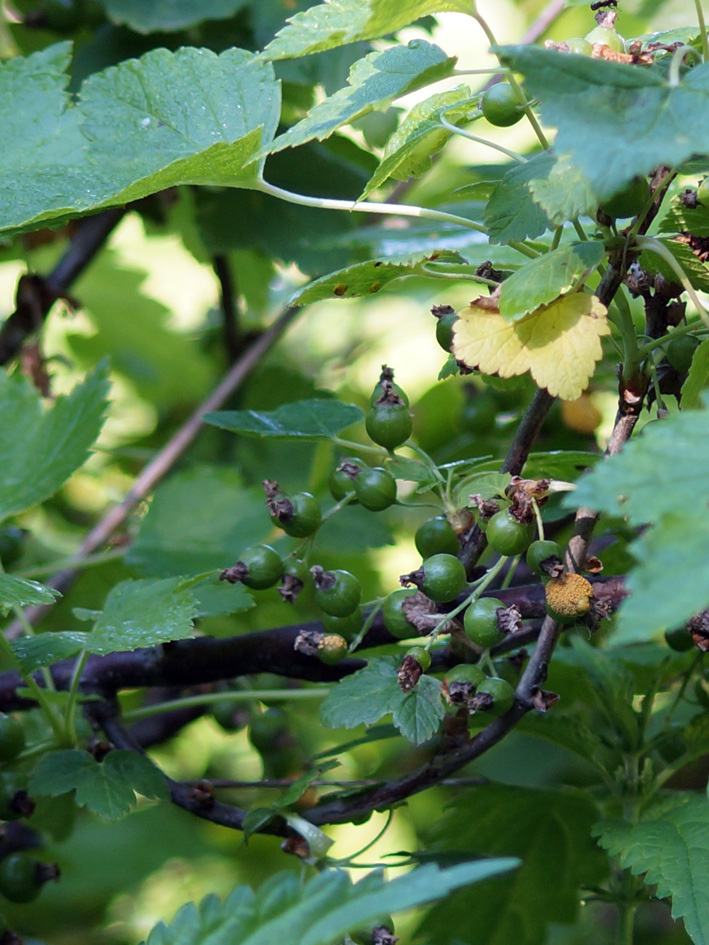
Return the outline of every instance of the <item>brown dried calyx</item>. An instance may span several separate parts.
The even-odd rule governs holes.
[[[407,621],[422,635],[426,635],[433,629],[439,626],[441,617],[435,604],[422,591],[418,591],[405,599],[402,604],[401,609]]]
[[[452,306],[445,304],[441,305],[434,305],[431,309],[431,313],[435,318],[439,319],[446,315],[454,314],[455,310]]]
[[[267,479],[262,482],[266,498],[266,505],[271,517],[282,523],[286,523],[291,521],[295,513],[294,507],[292,503],[280,488],[277,481]]]
[[[390,380],[383,380],[380,385],[381,392],[378,398],[374,402],[374,406],[387,405],[406,406],[405,402],[399,395],[396,390],[394,383]]]
[[[703,652],[709,651],[709,610],[704,610],[691,618],[687,625],[687,627],[692,637],[695,646]]]
[[[324,632],[300,629],[294,641],[293,647],[296,651],[312,657],[316,656],[325,636]]]
[[[408,655],[403,658],[402,663],[397,672],[397,679],[402,692],[407,693],[413,689],[422,675],[424,671],[421,665],[413,656]]]
[[[481,523],[485,523],[500,510],[501,506],[499,502],[495,499],[486,499],[480,494],[470,494],[469,501],[470,506],[477,508]]]

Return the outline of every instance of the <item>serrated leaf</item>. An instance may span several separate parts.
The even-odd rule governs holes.
[[[22,607],[32,605],[52,604],[57,597],[61,596],[57,590],[45,586],[35,581],[20,578],[10,574],[0,573],[0,609],[9,609],[16,606]]]
[[[602,881],[607,870],[606,859],[593,841],[590,830],[599,817],[591,795],[569,788],[546,790],[497,784],[469,788],[459,793],[449,811],[434,824],[432,842],[426,848],[435,855],[437,850],[477,856],[514,855],[523,860],[523,866],[512,875],[450,897],[428,912],[419,932],[429,936],[425,941],[445,945],[463,941],[483,945],[535,945],[546,940],[546,931],[550,923],[573,923],[579,913],[579,885],[595,885]]]
[[[352,728],[360,724],[372,725],[385,715],[392,713],[394,723],[404,736],[419,745],[436,733],[445,712],[441,696],[441,683],[433,677],[422,676],[415,687],[407,693],[403,693],[398,685],[397,672],[400,662],[396,657],[373,658],[365,668],[344,679],[328,693],[321,706],[321,721],[330,728]]]
[[[296,942],[300,945],[332,945],[341,941],[348,932],[384,915],[443,898],[456,889],[514,869],[519,862],[511,857],[476,862],[468,862],[443,870],[432,864],[425,865],[391,881],[386,881],[380,872],[370,874],[354,886],[346,874],[338,870],[327,870],[301,884],[292,873],[281,873],[270,878],[256,895],[247,887],[238,887],[222,904],[213,896],[206,897],[198,908],[191,903],[183,907],[169,926],[162,922],[152,930],[144,945],[215,945],[220,942],[236,945],[271,945],[275,942]]]
[[[113,587],[106,599],[104,607],[87,639],[87,647],[91,653],[102,655],[117,651],[127,651],[181,639],[191,638],[193,634],[193,620],[196,614],[195,600],[191,592],[182,588],[180,579],[176,578],[161,579],[125,580]]]
[[[84,463],[102,427],[108,389],[108,371],[105,363],[92,373],[68,395],[58,397],[53,406],[42,413],[41,397],[25,376],[18,373],[10,377],[0,371],[0,410],[3,420],[0,430],[0,453],[3,459],[0,469],[0,520],[42,502],[54,494],[69,476]]]
[[[549,151],[531,157],[526,163],[513,166],[505,174],[503,178],[495,188],[485,208],[484,221],[492,243],[507,243],[541,236],[552,224],[546,213],[532,197],[529,191],[531,182],[550,173],[555,163],[554,157]]]
[[[206,414],[203,419],[213,425],[246,436],[308,439],[308,440],[334,437],[344,429],[361,420],[364,414],[360,407],[332,399],[324,398],[299,401],[285,404],[271,411],[242,410],[238,411],[223,411]]]
[[[533,177],[528,183],[527,187],[533,199],[542,209],[553,224],[558,226],[583,214],[590,214],[595,210],[597,203],[595,196],[581,170],[574,165],[569,154],[557,154],[554,163],[539,170],[538,176]]]
[[[454,326],[453,355],[471,368],[476,368],[485,374],[496,374],[504,378],[529,372],[537,385],[565,400],[575,400],[585,389],[602,354],[601,338],[610,333],[606,309],[595,296],[580,291],[560,298],[516,323],[510,323],[500,314],[474,305],[462,310]]]
[[[543,120],[558,129],[556,146],[561,153],[569,152],[600,199],[608,198],[620,190],[635,177],[649,174],[659,165],[675,167],[694,155],[709,151],[709,130],[704,122],[696,121],[696,116],[705,114],[709,108],[709,64],[700,64],[684,75],[679,85],[673,88],[658,70],[614,63],[601,59],[563,54],[530,46],[514,46],[501,49],[502,62],[525,77],[525,87],[529,95],[539,99]]]
[[[586,241],[561,247],[530,261],[502,283],[499,302],[500,314],[509,321],[517,322],[536,309],[553,301],[574,288],[600,264],[606,253],[601,242]]]
[[[304,56],[357,41],[373,39],[396,32],[420,18],[435,13],[448,11],[469,12],[469,7],[464,0],[327,0],[291,17],[261,55],[265,58],[274,60]]]
[[[452,134],[439,121],[444,112],[447,121],[456,126],[470,119],[476,110],[476,105],[470,102],[470,89],[462,84],[454,89],[435,94],[413,106],[387,143],[379,166],[359,198],[364,199],[391,177],[403,181],[420,176],[430,168],[432,156],[441,150]]]
[[[266,152],[275,153],[289,147],[295,147],[313,139],[323,140],[339,127],[352,122],[376,109],[384,109],[395,99],[422,86],[450,75],[455,65],[455,58],[450,58],[437,46],[421,40],[413,40],[406,46],[396,46],[372,52],[351,67],[347,85],[313,108],[306,117],[277,138]]]
[[[700,204],[693,208],[687,207],[683,204],[680,197],[675,197],[672,202],[668,211],[661,219],[658,227],[660,232],[676,234],[683,232],[688,232],[702,238],[709,237],[709,209]]]
[[[659,239],[660,243],[673,255],[690,280],[695,289],[705,292],[709,291],[709,266],[693,253],[688,245],[675,239]],[[664,276],[668,282],[678,283],[676,274],[663,257],[658,256],[650,250],[646,250],[641,253],[638,261],[641,267],[652,272],[657,272]]]
[[[694,353],[687,378],[682,386],[680,406],[683,411],[696,409],[701,406],[700,394],[709,386],[709,339],[700,343]]]
[[[47,667],[60,660],[74,656],[87,646],[88,633],[75,631],[61,631],[59,632],[45,632],[33,636],[23,637],[11,643],[12,650],[19,663],[24,674],[32,673],[42,667]]]
[[[265,541],[271,529],[270,520],[264,514],[264,498],[262,489],[245,487],[235,472],[215,467],[198,467],[177,473],[157,489],[146,515],[141,521],[138,534],[126,553],[126,562],[145,576],[162,576],[194,574],[220,569],[232,564],[247,546]],[[234,588],[241,587],[240,597],[244,607],[252,606],[252,599],[242,585],[230,585]],[[195,597],[199,599],[203,591],[195,589]],[[238,598],[229,598],[234,603],[238,603]]]
[[[597,758],[604,750],[603,743],[596,733],[591,729],[581,713],[576,714],[556,712],[552,713],[529,715],[524,718],[518,727],[518,731],[546,740],[563,747],[588,761]]]
[[[151,50],[138,60],[129,60],[85,79],[76,105],[65,91],[70,45],[64,42],[24,58],[18,57],[0,67],[0,118],[8,134],[0,177],[0,230],[66,219],[102,207],[120,205],[180,183],[252,186],[260,175],[263,162],[256,158],[264,143],[273,137],[280,113],[280,93],[271,66],[245,51],[231,48],[218,56],[208,49]],[[32,183],[22,187],[14,186],[20,176]]]
[[[639,823],[607,822],[600,824],[596,832],[601,846],[620,859],[621,864],[635,875],[644,874],[645,882],[657,886],[657,896],[661,898],[672,896],[672,917],[683,919],[687,931],[695,945],[707,945],[709,940],[709,804],[706,798],[686,795],[654,807],[644,813]]]
[[[150,0],[149,4],[141,0],[98,0],[109,18],[117,24],[125,24],[135,31],[143,33],[176,31],[194,26],[206,20],[217,20],[229,18],[240,9],[247,5],[248,0],[212,0],[207,4],[190,0]]]
[[[688,754],[693,758],[706,754],[709,750],[709,713],[704,712],[693,717],[687,724],[682,727],[681,734],[687,749]]]
[[[463,258],[455,252],[443,251],[425,253],[413,253],[405,259],[378,259],[356,264],[328,275],[309,283],[300,290],[289,300],[289,304],[302,306],[326,299],[359,297],[375,294],[391,282],[402,277],[424,274],[428,276],[435,275],[424,268],[429,261],[444,262],[464,262]]]
[[[31,777],[30,788],[33,793],[57,796],[74,790],[77,805],[86,807],[106,820],[117,820],[129,813],[136,801],[135,792],[151,798],[167,799],[169,794],[164,777],[151,761],[145,756],[133,751],[117,749],[109,752],[100,763],[88,752],[81,750],[62,750],[49,752],[42,756]]]

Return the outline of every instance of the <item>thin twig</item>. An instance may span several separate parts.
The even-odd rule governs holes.
[[[213,268],[220,284],[220,301],[222,313],[224,346],[229,364],[233,364],[239,356],[242,342],[239,321],[239,312],[236,280],[228,258],[225,254],[216,254],[213,258]]]
[[[88,534],[81,547],[74,557],[74,564],[79,565],[87,555],[91,554],[104,545],[113,533],[122,526],[131,512],[170,470],[193,441],[203,426],[203,418],[205,414],[218,408],[236,390],[265,354],[281,336],[298,312],[298,308],[292,307],[285,310],[275,322],[255,340],[228,372],[216,388],[175,434],[165,446],[143,470],[122,502],[107,513]],[[56,574],[45,583],[49,586],[63,592],[70,586],[76,573],[74,565]],[[33,624],[45,613],[48,607],[35,607],[27,611],[28,617]],[[7,630],[6,636],[11,639],[19,635],[21,628],[15,621]]]

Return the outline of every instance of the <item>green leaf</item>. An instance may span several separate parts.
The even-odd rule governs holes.
[[[709,338],[700,344],[695,351],[688,374],[681,391],[681,410],[687,410],[698,409],[701,405],[700,394],[709,386]]]
[[[533,181],[549,173],[554,165],[554,157],[548,151],[531,157],[526,163],[516,165],[509,169],[494,190],[485,208],[484,221],[488,229],[491,243],[505,243],[539,237],[551,227],[551,223],[546,213],[532,197],[529,189]]]
[[[263,57],[274,60],[299,57],[361,40],[375,39],[398,31],[423,16],[446,11],[469,12],[469,4],[464,0],[327,0],[293,16],[262,53]]]
[[[473,117],[477,109],[470,99],[470,89],[462,84],[454,89],[435,94],[414,106],[388,141],[379,166],[364,190],[360,199],[364,199],[391,177],[404,181],[412,177],[419,177],[430,168],[432,156],[441,150],[452,134],[439,121],[444,112],[447,121],[457,126]]]
[[[248,0],[212,0],[207,4],[193,0],[151,0],[150,4],[141,0],[98,0],[109,18],[118,24],[125,24],[135,31],[143,33],[176,31],[194,26],[206,20],[217,20],[229,18],[236,12],[247,5]]]
[[[534,178],[529,181],[528,189],[535,202],[540,206],[553,224],[558,226],[583,214],[591,214],[596,208],[597,200],[581,170],[574,165],[569,154],[557,154],[552,165],[545,165]]]
[[[296,942],[300,945],[332,945],[341,941],[348,932],[387,914],[446,897],[454,890],[503,873],[515,868],[518,861],[509,857],[481,862],[464,863],[443,871],[431,863],[387,882],[380,872],[372,873],[355,885],[343,871],[327,870],[301,883],[291,872],[272,876],[255,895],[248,886],[239,887],[222,903],[212,894],[197,907],[192,902],[181,909],[170,926],[161,923],[152,930],[145,945],[215,945],[222,942],[232,945],[271,945],[275,942]]]
[[[448,812],[433,828],[433,850],[453,851],[478,856],[514,855],[522,858],[523,866],[512,875],[450,897],[428,913],[419,931],[438,945],[451,945],[455,942],[473,942],[477,945],[537,945],[546,940],[546,930],[551,923],[573,924],[579,912],[579,885],[598,885],[607,870],[606,859],[592,841],[591,830],[599,815],[590,794],[570,788],[546,790],[492,784],[472,788],[458,795]]]
[[[617,657],[616,651],[592,646],[579,636],[572,639],[572,649],[578,665],[582,667],[591,686],[592,692],[600,707],[606,714],[610,723],[624,739],[626,745],[629,750],[636,746],[638,737],[638,718],[632,708],[633,697],[635,690],[633,674]]]
[[[108,369],[105,363],[92,373],[68,395],[58,397],[53,406],[43,412],[40,395],[25,376],[18,372],[11,377],[0,371],[0,410],[3,420],[0,430],[0,453],[3,459],[0,469],[0,519],[25,510],[51,497],[72,473],[84,463],[102,427],[108,389]]]
[[[104,607],[88,637],[87,643],[90,653],[103,655],[117,651],[127,651],[181,639],[191,638],[193,634],[193,621],[196,611],[195,601],[192,593],[182,588],[180,579],[176,578],[161,579],[127,580],[115,585],[107,596]]]
[[[709,237],[709,208],[705,207],[700,204],[693,208],[685,207],[682,203],[680,197],[675,197],[668,211],[661,220],[659,224],[659,232],[676,234],[683,232],[691,233],[698,237],[704,238]]]
[[[58,632],[44,632],[33,636],[23,637],[11,643],[12,650],[19,663],[24,674],[34,673],[39,668],[49,666],[58,661],[78,654],[82,649],[86,648],[89,634],[84,632],[62,631]]]
[[[611,854],[620,858],[621,865],[635,875],[644,874],[645,883],[657,886],[658,898],[672,897],[672,917],[683,920],[688,934],[696,945],[707,945],[709,940],[709,805],[705,797],[686,795],[678,799],[674,798],[645,812],[637,825],[616,821],[601,823],[596,831],[601,846]]]
[[[316,439],[334,437],[344,429],[361,420],[364,413],[359,407],[329,398],[303,400],[285,404],[272,411],[261,411],[247,410],[214,412],[205,415],[203,419],[213,425],[246,436],[283,438]]]
[[[35,581],[25,579],[4,573],[0,573],[0,608],[7,609],[17,606],[22,607],[32,605],[52,604],[57,597],[61,596],[57,590],[45,586]]]
[[[517,322],[541,306],[550,302],[574,288],[588,276],[601,262],[605,255],[604,245],[599,242],[587,241],[561,247],[532,260],[502,283],[499,308],[502,315],[511,322]]]
[[[151,798],[167,799],[169,794],[164,778],[160,772],[147,757],[134,751],[114,749],[100,763],[88,752],[80,750],[62,750],[49,752],[42,756],[31,777],[30,788],[33,793],[50,795],[54,797],[74,790],[77,805],[84,806],[106,820],[117,820],[129,813],[131,808],[136,802],[135,793]]]
[[[265,512],[263,489],[245,487],[235,471],[217,468],[198,467],[177,473],[157,489],[136,537],[126,554],[126,562],[144,575],[161,576],[196,574],[223,568],[233,563],[247,546],[264,541],[270,532],[271,524]],[[244,607],[251,606],[252,599],[240,584],[231,587],[241,587],[241,597]],[[200,599],[201,589],[194,589],[195,596]]]
[[[395,657],[373,658],[365,668],[344,679],[328,693],[321,706],[321,721],[330,728],[352,728],[360,724],[372,725],[385,715],[392,713],[394,724],[405,737],[417,744],[427,741],[438,729],[445,712],[441,696],[441,684],[435,678],[423,675],[414,688],[407,693],[402,693],[397,680],[397,671],[401,661]]]
[[[230,49],[218,56],[206,48],[154,49],[137,60],[130,60],[85,79],[76,105],[65,90],[70,46],[63,42],[23,59],[18,57],[0,67],[0,117],[8,134],[0,177],[0,229],[36,226],[41,222],[63,220],[97,208],[124,204],[180,183],[252,186],[260,176],[263,162],[256,158],[264,143],[273,137],[280,113],[280,94],[271,66],[244,50]],[[28,181],[27,187],[14,186],[19,176]]]
[[[709,64],[700,64],[685,74],[677,87],[672,88],[658,70],[619,64],[583,56],[571,56],[530,46],[511,46],[500,50],[503,63],[525,76],[525,87],[529,95],[539,99],[544,122],[557,128],[556,148],[562,153],[570,153],[600,199],[610,197],[636,176],[646,176],[659,165],[675,167],[694,155],[709,151],[709,130],[704,122],[697,121],[696,116],[705,114],[709,108]]]
[[[709,267],[696,256],[688,245],[673,239],[660,239],[659,242],[669,250],[678,262],[690,280],[695,289],[705,292],[709,291]],[[644,250],[638,261],[641,267],[652,272],[657,272],[664,276],[669,282],[677,283],[677,277],[675,272],[662,257],[657,255],[650,250]]]
[[[348,124],[374,110],[387,108],[393,100],[427,84],[450,75],[455,65],[455,58],[448,58],[439,47],[421,40],[413,40],[406,46],[394,46],[382,51],[375,51],[353,64],[348,77],[348,85],[314,107],[306,117],[277,138],[267,150],[270,154],[288,147],[295,147],[315,138],[321,141],[342,125]]]
[[[326,299],[339,298],[351,298],[375,294],[391,282],[406,276],[426,274],[428,277],[435,274],[424,269],[428,262],[464,262],[463,258],[455,252],[441,251],[425,253],[415,253],[403,259],[378,259],[356,264],[323,277],[307,284],[290,299],[289,304],[302,306]]]

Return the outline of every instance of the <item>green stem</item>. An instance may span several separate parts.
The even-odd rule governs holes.
[[[25,635],[29,637],[34,636],[35,632],[24,611],[20,606],[14,606],[13,611],[17,620],[21,625]],[[41,667],[40,672],[44,681],[44,688],[50,691],[55,691],[56,689],[52,675],[48,667]]]
[[[132,722],[152,715],[170,711],[206,705],[221,701],[246,702],[258,700],[267,702],[281,700],[298,700],[322,698],[330,691],[330,687],[319,687],[308,689],[286,689],[225,691],[214,693],[191,696],[142,707],[124,713],[123,720]]]
[[[501,590],[505,590],[510,586],[517,568],[521,559],[521,553],[513,559],[509,567],[501,586]]]
[[[372,848],[384,835],[390,826],[394,812],[391,808],[387,813],[387,817],[384,825],[372,840],[349,857],[341,859],[327,861],[329,866],[345,866],[350,864],[350,862]]]
[[[624,871],[623,884],[624,897],[617,902],[618,914],[618,923],[616,933],[616,945],[633,945],[633,937],[635,913],[637,905],[635,897],[636,881],[629,871]]]
[[[642,359],[657,348],[665,345],[670,340],[697,330],[697,323],[690,323],[680,327],[673,328],[671,334],[666,334],[658,338],[653,339],[645,344],[639,346],[638,353]]]
[[[337,445],[354,452],[364,452],[375,453],[380,456],[387,451],[384,448],[380,447],[371,446],[344,439],[337,437],[333,437],[332,442]]]
[[[93,554],[80,559],[75,556],[68,556],[51,561],[44,564],[12,572],[15,576],[23,578],[36,578],[62,570],[70,568],[77,571],[92,567],[99,566],[105,563],[122,558],[126,552],[124,548]]]
[[[699,315],[709,328],[709,315],[699,299],[690,281],[678,261],[667,247],[656,238],[645,236],[637,236],[634,241],[635,245],[641,250],[647,250],[661,257],[672,269],[680,283],[691,299]]]
[[[422,270],[427,274],[433,277],[459,281],[469,281],[479,284],[485,285],[493,289],[498,287],[499,283],[493,280],[487,279],[470,272],[460,271],[455,270],[455,264],[439,263],[435,263],[422,264]]]
[[[695,0],[695,7],[699,24],[702,43],[702,50],[704,61],[709,63],[709,39],[707,36],[707,31],[701,0]]]
[[[80,682],[81,678],[89,653],[87,649],[83,649],[79,654],[74,665],[69,690],[69,698],[66,709],[65,716],[65,727],[66,739],[70,744],[75,745],[77,741],[75,722],[76,708]]]
[[[627,380],[635,375],[640,363],[638,340],[629,305],[621,288],[614,297],[614,307],[617,317],[612,319],[619,331],[623,344],[623,375]]]
[[[549,248],[549,252],[551,252],[558,248],[563,231],[563,227],[560,226],[555,228],[553,236]]]
[[[445,113],[444,111],[439,117],[439,123],[452,133],[463,137],[471,141],[491,148],[504,154],[516,162],[522,164],[526,163],[527,159],[517,153],[483,137],[475,135],[454,125],[443,117]],[[457,104],[454,108],[460,107]],[[447,112],[452,109],[446,109]]]
[[[366,201],[351,201],[338,199],[311,197],[291,192],[264,181],[260,181],[255,189],[294,204],[319,208],[399,216],[407,216],[451,223],[486,234],[488,230],[481,224],[457,215],[434,209],[405,204],[391,204]]]
[[[536,520],[539,541],[543,541],[545,536],[543,521],[539,505],[536,499],[532,498],[532,503]]]
[[[679,46],[674,52],[670,64],[668,72],[668,85],[672,88],[676,88],[680,85],[681,79],[680,70],[686,56],[691,53],[694,56],[701,62],[703,57],[692,47],[688,45]]]
[[[381,611],[384,602],[379,598],[368,615],[361,629],[353,638],[350,642],[348,648],[349,652],[353,652],[359,646],[371,627],[377,614]]]

